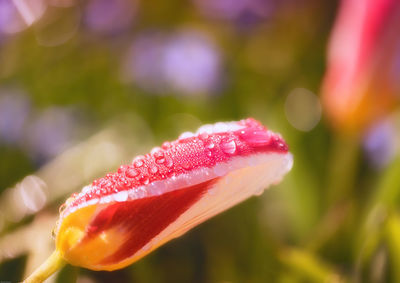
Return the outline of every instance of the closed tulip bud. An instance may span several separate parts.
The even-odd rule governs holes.
[[[147,155],[135,158],[131,164],[122,166],[115,172],[95,181],[80,192],[70,197],[62,207],[59,220],[55,228],[56,250],[54,258],[75,265],[95,270],[113,270],[122,268],[138,260],[166,242],[181,235],[190,229],[217,214],[254,195],[259,195],[269,184],[279,182],[292,166],[292,157],[282,137],[268,130],[255,120],[248,119],[237,122],[221,123],[203,126],[195,133],[184,132],[175,142],[166,142],[160,147],[155,148]],[[37,282],[37,272],[26,282]]]
[[[400,2],[396,0],[344,0],[341,4],[329,44],[327,67],[322,89],[324,106],[331,123],[337,128],[344,131],[362,131],[374,121],[383,117],[397,105],[400,97],[400,38],[399,34],[400,28]]]

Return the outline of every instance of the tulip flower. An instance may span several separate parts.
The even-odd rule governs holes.
[[[269,184],[279,182],[292,166],[292,157],[285,142],[280,135],[270,131],[253,119],[248,119],[237,122],[219,123],[203,126],[195,133],[185,132],[176,141],[166,142],[160,147],[154,148],[149,154],[135,158],[131,164],[121,166],[116,173],[109,174],[87,186],[78,194],[72,195],[61,208],[60,216],[55,229],[56,252],[25,282],[41,282],[65,262],[94,270],[115,270],[133,263],[168,241],[181,235],[190,229],[217,214],[254,195],[260,195]]]
[[[374,121],[383,117],[395,106],[400,97],[400,0],[344,0],[341,4],[329,44],[328,52],[327,69],[323,83],[322,90],[324,106],[331,123],[337,128],[346,131],[362,131]]]

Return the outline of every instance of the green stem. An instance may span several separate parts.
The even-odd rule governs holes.
[[[42,282],[63,266],[64,266],[66,262],[65,262],[60,253],[58,250],[55,250],[46,261],[35,270],[27,279],[22,282],[27,283],[37,283]]]
[[[329,207],[334,207],[336,204],[341,202],[353,194],[354,189],[356,182],[356,178],[360,153],[360,139],[356,136],[341,136],[336,138],[333,145],[331,156],[328,180],[328,186],[327,190],[328,194],[327,198],[330,202],[326,204]]]

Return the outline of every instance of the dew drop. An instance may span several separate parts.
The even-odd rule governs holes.
[[[133,178],[139,175],[139,174],[138,170],[131,168],[129,168],[125,173],[125,175],[129,178]]]
[[[241,137],[244,141],[253,146],[264,146],[269,144],[271,140],[271,134],[269,131],[261,130],[253,130],[251,131],[244,131],[244,133],[242,133]]]
[[[140,159],[134,161],[134,166],[137,168],[139,168],[143,166],[143,161]]]
[[[211,157],[212,156],[212,152],[210,150],[206,150],[205,152],[208,157]]]
[[[171,143],[167,141],[163,143],[162,146],[163,149],[169,149],[171,147]]]
[[[134,166],[138,168],[142,166],[143,166],[143,162],[144,156],[142,155],[138,155],[140,156],[135,157],[132,162]]]
[[[207,132],[202,132],[204,133],[201,133],[199,137],[202,139],[207,139],[209,136]]]
[[[146,176],[142,175],[140,178],[140,182],[144,185],[150,184],[149,183],[149,178]]]
[[[161,152],[161,148],[159,147],[155,147],[151,150],[150,154],[151,152],[151,155],[155,155],[157,152]]]
[[[156,163],[161,164],[165,162],[165,156],[163,151],[159,149],[159,150],[156,151],[152,153],[155,159]]]
[[[158,170],[157,166],[153,166],[149,169],[149,173],[154,174],[158,172]]]
[[[206,147],[209,149],[213,149],[215,146],[216,145],[212,142],[209,143],[209,145],[208,143]]]
[[[234,140],[229,140],[231,141],[226,141],[222,142],[220,146],[222,151],[227,154],[233,155],[234,153],[235,155],[236,149],[237,149],[236,144]]]
[[[168,166],[166,167],[171,168],[173,166],[173,162],[171,158],[166,157],[165,160],[165,166]]]

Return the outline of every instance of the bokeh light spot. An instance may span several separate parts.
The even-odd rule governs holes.
[[[22,201],[26,207],[29,212],[33,213],[41,209],[46,204],[47,198],[45,191],[47,186],[43,180],[36,176],[31,175],[24,178],[20,184],[18,184],[16,188],[19,192],[21,196]]]
[[[317,125],[320,120],[321,116],[321,105],[319,99],[315,94],[308,90],[303,88],[296,88],[287,96],[285,104],[285,112],[287,119],[292,126],[298,130],[302,131],[307,132],[311,130]]]

